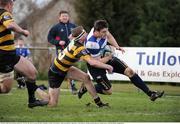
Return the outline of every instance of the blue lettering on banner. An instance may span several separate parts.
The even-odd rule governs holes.
[[[135,53],[138,55],[138,64],[141,65],[144,63],[144,64],[151,65],[168,65],[173,66],[177,64],[179,64],[180,66],[180,56],[177,56],[173,55],[167,56],[166,52],[157,52],[157,54],[155,55],[149,55],[145,52],[139,52]]]

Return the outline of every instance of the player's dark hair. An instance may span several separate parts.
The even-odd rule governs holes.
[[[5,7],[8,3],[13,2],[15,2],[15,0],[0,0],[0,5],[1,7]]]
[[[106,20],[97,20],[96,22],[95,20],[94,27],[94,31],[99,31],[105,28],[108,28],[108,24]]]
[[[69,16],[69,12],[65,10],[61,10],[59,13],[59,17],[61,14],[68,14]]]

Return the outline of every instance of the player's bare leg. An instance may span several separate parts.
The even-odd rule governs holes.
[[[83,82],[84,82],[84,84],[87,89],[89,93],[92,97],[97,105],[100,107],[106,106],[109,104],[105,104],[101,102],[100,98],[97,94],[93,84],[88,74],[82,71],[77,68],[72,66],[71,68],[70,66],[70,68],[67,75],[68,78],[76,80]]]
[[[8,78],[10,79],[6,79],[1,82],[0,83],[0,93],[9,93],[12,88],[13,82],[13,78]]]
[[[28,60],[25,58],[21,56],[20,60],[19,61],[15,66],[14,69],[18,72],[22,74],[27,78],[26,80],[26,84],[28,92],[29,98],[29,102],[28,107],[31,108],[38,106],[43,106],[48,104],[48,101],[37,100],[35,97],[35,92],[38,88],[36,84],[35,83],[36,75],[37,71],[33,64]],[[41,94],[42,96],[42,92],[39,92],[39,89],[38,92],[38,96],[39,94],[42,99],[44,97],[44,93],[42,97]]]
[[[50,97],[49,102],[48,106],[50,107],[54,107],[57,106],[58,102],[59,92],[60,94],[60,88],[50,88],[49,86],[49,99]]]
[[[145,92],[143,93],[146,93],[149,97],[151,101],[154,101],[158,98],[162,97],[164,93],[164,91],[151,91],[141,78],[138,76],[139,75],[135,73],[131,68],[127,67],[124,72],[125,75],[129,77],[132,83],[137,87],[143,91]]]
[[[83,82],[84,82],[84,84],[86,87],[88,91],[93,98],[98,96],[97,95],[97,94],[95,89],[90,79],[89,75],[82,71],[74,67],[71,67],[68,72],[67,77],[71,79],[77,80]]]

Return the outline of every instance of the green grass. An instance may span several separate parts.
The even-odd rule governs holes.
[[[100,95],[103,101],[110,103],[111,108],[98,108],[92,103],[88,108],[85,104],[92,101],[90,96],[87,93],[80,101],[75,95],[71,95],[70,91],[61,91],[60,100],[58,106],[55,108],[42,107],[38,107],[30,110],[27,106],[27,90],[20,90],[15,88],[8,94],[4,95],[0,95],[0,122],[180,122],[180,87],[165,85],[149,85],[152,89],[159,90],[165,90],[166,94],[163,98],[159,99],[155,102],[151,102],[147,96],[143,93],[137,90],[133,85],[129,84],[113,84],[113,88],[114,92],[111,96]],[[68,86],[64,83],[61,87],[65,88]]]

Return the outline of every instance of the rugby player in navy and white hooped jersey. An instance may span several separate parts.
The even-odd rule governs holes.
[[[101,53],[108,42],[110,44],[117,49],[123,51],[121,52],[125,52],[117,43],[115,39],[108,30],[108,23],[104,20],[97,20],[94,24],[94,26],[87,37],[85,44],[86,49],[90,52],[91,56],[103,62],[112,66],[114,67],[113,72],[121,74],[128,76],[131,81],[134,85],[140,89],[146,94],[149,96],[152,101],[155,101],[157,98],[162,96],[164,92],[152,91],[151,91],[139,76],[125,63],[121,60],[116,57],[109,55],[109,59],[107,55],[107,57],[102,58]],[[106,75],[106,70],[97,68],[87,64],[89,72],[93,78],[97,83],[95,86],[97,92],[101,94],[111,95],[112,93],[112,87],[111,83],[108,79]],[[78,97],[81,98],[83,94],[87,91],[85,87],[82,85],[78,93]]]

